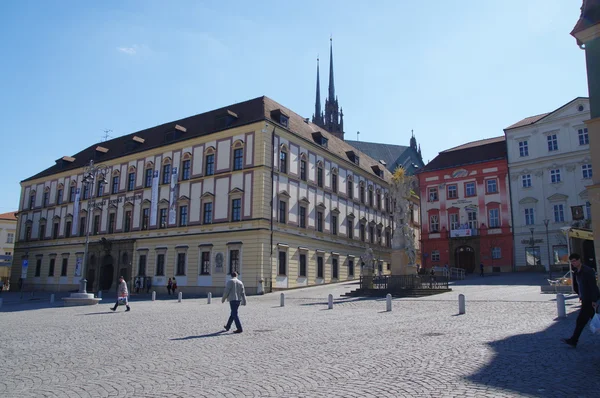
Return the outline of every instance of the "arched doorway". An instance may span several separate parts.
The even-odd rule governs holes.
[[[112,285],[114,277],[114,272],[113,259],[111,255],[107,254],[103,258],[101,270],[100,275],[101,275],[100,280],[100,285],[99,290],[109,290]]]
[[[455,249],[455,263],[456,267],[464,269],[468,273],[472,273],[475,268],[475,252],[473,248],[469,246],[461,246]]]
[[[89,291],[93,291],[96,273],[96,259],[95,255],[91,255],[89,258],[89,262],[87,268],[87,277],[86,275],[87,283],[86,290]]]

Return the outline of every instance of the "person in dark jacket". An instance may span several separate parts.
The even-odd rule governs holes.
[[[576,347],[580,336],[589,320],[593,318],[597,306],[597,302],[600,298],[600,291],[596,283],[596,279],[594,269],[582,264],[580,255],[576,253],[572,253],[569,257],[571,265],[574,270],[574,278],[577,284],[577,290],[581,303],[581,308],[576,321],[576,326],[572,336],[567,339],[562,339],[562,341],[572,347]]]

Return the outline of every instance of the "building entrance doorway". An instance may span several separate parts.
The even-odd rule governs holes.
[[[114,276],[114,272],[113,259],[111,255],[106,255],[103,259],[102,264],[99,290],[110,290],[113,282]]]
[[[473,248],[469,246],[461,246],[455,249],[455,266],[463,269],[468,273],[472,273],[475,268],[475,252]]]

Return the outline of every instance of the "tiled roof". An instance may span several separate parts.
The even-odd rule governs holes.
[[[396,161],[408,147],[406,146],[385,144],[381,143],[367,142],[362,141],[344,140],[346,142],[365,154],[378,161],[383,160],[388,166],[394,164]]]
[[[513,124],[506,128],[506,130],[515,128],[529,125],[533,124],[550,114],[551,113],[543,113],[543,114],[532,116],[525,118],[518,122]]]
[[[580,17],[572,31],[571,34],[575,37],[576,34],[590,27],[600,23],[600,0],[583,0]],[[577,40],[578,44],[581,44],[579,40]]]
[[[485,162],[507,158],[506,144],[504,136],[496,138],[478,141],[448,150],[441,152],[429,163],[423,168],[421,172],[426,172]]]
[[[16,212],[9,212],[0,214],[0,220],[4,220],[17,221],[16,214],[18,212],[14,211]]]
[[[66,156],[58,159],[56,164],[24,181],[45,177],[54,174],[83,167],[92,159],[96,162],[104,162],[127,155],[148,150],[176,142],[183,141],[236,127],[250,124],[263,120],[271,121],[271,111],[281,108],[289,117],[289,130],[301,137],[313,142],[312,133],[319,132],[328,139],[328,150],[348,162],[345,152],[355,148],[310,122],[306,123],[304,118],[267,97],[263,96],[246,101],[224,107],[204,113],[170,122],[99,143],[95,143],[87,148],[71,156]],[[376,161],[363,154],[360,167],[369,173],[375,175],[371,166],[380,164]],[[166,142],[167,133],[174,133],[174,138]],[[99,144],[108,151],[96,151]],[[387,180],[390,176],[386,169],[383,174]],[[184,128],[185,133],[175,127],[180,126]]]

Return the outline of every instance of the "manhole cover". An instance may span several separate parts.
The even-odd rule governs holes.
[[[430,333],[425,333],[424,336],[433,337],[441,336],[445,334],[442,333],[432,332]]]

